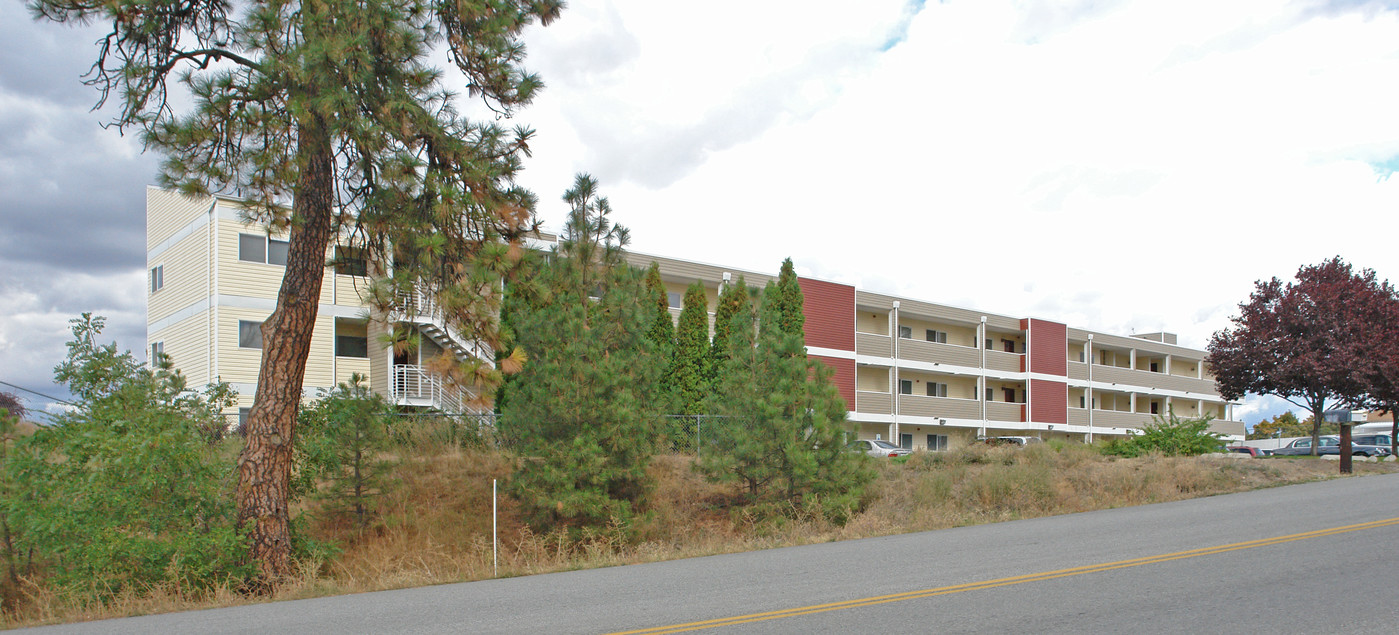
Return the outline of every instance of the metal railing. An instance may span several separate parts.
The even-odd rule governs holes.
[[[419,405],[428,406],[444,412],[453,413],[463,412],[463,404],[459,389],[447,386],[440,378],[418,365],[394,364],[392,378],[389,388],[391,401],[401,405]]]

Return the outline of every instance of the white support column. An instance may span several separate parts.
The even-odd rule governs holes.
[[[902,394],[899,361],[899,351],[900,329],[899,312],[900,302],[894,300],[890,314],[892,324],[891,335],[891,353],[893,360],[892,411],[891,437],[890,442],[896,445],[900,445],[899,434],[899,421],[900,403]]]
[[[1087,409],[1087,423],[1088,427],[1087,442],[1092,444],[1093,440],[1093,412],[1095,407],[1092,375],[1093,361],[1093,353],[1092,348],[1093,334],[1089,333],[1084,347],[1086,351],[1085,358],[1088,364],[1087,377],[1086,401]]]
[[[1137,393],[1133,392],[1129,394],[1129,408],[1131,412],[1136,413],[1137,411]]]
[[[981,423],[980,436],[985,438],[988,419],[986,397],[986,348],[986,328],[987,316],[981,316],[978,331],[978,347],[981,351],[979,384],[977,398],[980,403],[981,417]]]
[[[1134,347],[1133,349],[1129,349],[1129,365],[1132,370],[1137,370],[1137,365],[1136,358],[1137,351]]]
[[[1165,368],[1162,369],[1164,373],[1168,375],[1172,374],[1172,370],[1173,356],[1168,354],[1165,358]]]

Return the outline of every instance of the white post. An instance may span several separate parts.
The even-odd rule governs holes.
[[[1088,389],[1087,387],[1086,403],[1088,411],[1087,416],[1088,429],[1087,440],[1089,444],[1093,444],[1093,421],[1094,397],[1092,374],[1092,367],[1094,362],[1092,345],[1093,339],[1093,335],[1091,332],[1087,337],[1086,347],[1087,375]]]
[[[493,536],[493,577],[498,577],[498,536],[497,513],[497,479],[493,479],[492,514]]]

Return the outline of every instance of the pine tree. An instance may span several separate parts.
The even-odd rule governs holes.
[[[658,263],[653,261],[647,271],[645,280],[647,291],[650,296],[650,301],[654,303],[654,315],[646,336],[654,345],[654,353],[666,369],[671,366],[675,344],[675,325],[670,313],[668,295],[661,277]]]
[[[711,394],[715,393],[722,382],[724,367],[729,357],[729,341],[737,314],[745,308],[749,311],[748,328],[752,327],[752,313],[750,301],[750,292],[743,277],[739,276],[737,282],[727,285],[719,296],[715,310],[714,332],[710,347],[708,365]]]
[[[794,267],[792,260],[788,257],[782,264],[776,287],[777,300],[774,309],[777,315],[777,321],[783,331],[787,333],[803,333],[805,321],[803,310],[804,299]]]
[[[780,325],[792,298],[786,296],[779,284],[769,283],[764,291],[756,347],[753,338],[751,310],[744,306],[735,315],[729,338],[729,365],[721,377],[714,404],[724,424],[701,451],[698,468],[714,481],[739,483],[750,503],[767,504],[786,502],[786,509],[814,509],[841,523],[859,504],[860,494],[873,475],[865,455],[846,451],[847,406],[830,380],[831,371],[820,362],[806,359],[802,332],[783,331]],[[802,300],[798,290],[797,307]]]
[[[382,272],[392,256],[395,287],[421,285],[440,295],[447,320],[465,334],[493,343],[498,282],[532,223],[533,195],[513,183],[533,131],[469,121],[456,112],[454,92],[441,84],[446,74],[427,59],[435,52],[443,53],[467,81],[466,91],[503,117],[529,102],[543,83],[522,69],[521,31],[536,20],[547,24],[562,10],[561,0],[476,0],[472,2],[427,2],[423,0],[172,2],[165,0],[30,0],[31,11],[48,20],[81,24],[104,20],[111,25],[85,83],[99,89],[99,106],[112,96],[121,101],[113,124],[140,129],[146,147],[166,154],[159,181],[184,193],[232,192],[244,198],[247,218],[290,233],[288,257],[275,310],[264,323],[261,367],[238,471],[237,503],[261,577],[271,581],[291,571],[288,497],[296,419],[328,250],[334,237],[344,237]],[[458,374],[479,381],[484,395],[500,377],[486,366],[469,362]],[[172,79],[188,86],[192,98],[185,114],[175,112],[185,99],[172,98],[167,88]]]
[[[669,381],[670,390],[675,397],[676,414],[687,415],[705,415],[705,402],[709,390],[708,377],[709,329],[707,300],[702,282],[697,281],[687,288],[676,334],[676,343]]]
[[[654,306],[640,272],[625,265],[622,249],[629,242],[625,228],[610,224],[608,200],[597,196],[595,181],[583,174],[566,197],[573,207],[562,238],[550,262],[540,270],[533,284],[512,287],[509,305],[510,326],[529,358],[502,412],[501,434],[524,457],[506,489],[521,502],[531,524],[541,527],[595,525],[630,518],[652,487],[645,471],[653,453],[661,366],[647,333],[654,320]]]

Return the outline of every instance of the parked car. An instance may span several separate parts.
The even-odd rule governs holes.
[[[876,439],[861,439],[852,443],[850,447],[855,450],[862,451],[871,456],[876,457],[891,457],[906,456],[911,454],[911,450],[897,446],[888,441]]]
[[[1311,454],[1311,438],[1300,438],[1287,445],[1274,451],[1274,456],[1295,456]],[[1382,457],[1390,454],[1389,447],[1372,444],[1365,444],[1357,443],[1353,437],[1351,451],[1352,456]],[[1341,449],[1339,435],[1326,435],[1319,438],[1317,450],[1317,455],[1339,455]],[[1374,440],[1373,437],[1367,440]]]
[[[1025,436],[1000,436],[980,439],[982,442],[991,445],[1000,445],[1025,446],[1043,442],[1042,438]]]
[[[1235,446],[1226,448],[1227,451],[1231,453],[1236,453],[1247,454],[1253,457],[1258,457],[1261,455],[1258,448],[1243,446]]]

